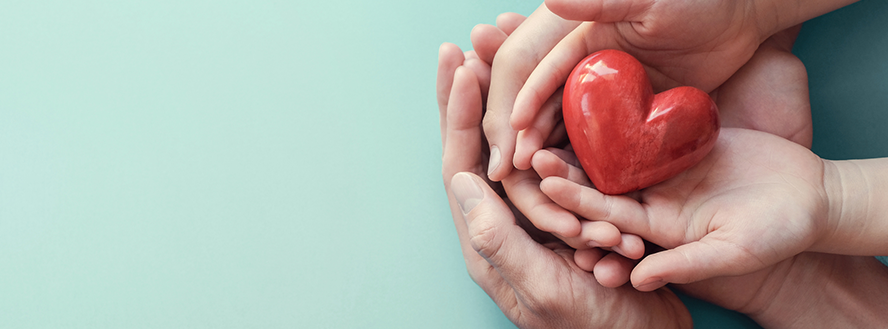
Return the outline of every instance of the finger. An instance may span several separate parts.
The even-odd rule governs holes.
[[[652,291],[668,283],[686,284],[721,276],[733,276],[746,274],[772,264],[761,259],[734,243],[706,236],[701,240],[682,245],[647,256],[636,266],[631,275],[631,280],[634,286],[641,291]]]
[[[491,149],[488,173],[489,178],[494,181],[499,181],[506,177],[511,171],[517,132],[510,127],[509,120],[517,93],[541,58],[553,48],[558,41],[576,27],[578,23],[561,19],[553,14],[544,6],[540,8],[524,21],[506,40],[498,51],[494,59],[488,105],[483,124],[486,137]]]
[[[613,247],[621,243],[621,233],[615,226],[609,223],[600,221],[593,221],[583,220],[581,223],[581,232],[577,239],[578,243],[568,244],[578,249],[583,248],[608,247]]]
[[[571,157],[569,152],[557,149],[547,149],[536,152],[533,156],[532,161],[532,166],[541,178],[554,177],[558,177],[563,178],[586,187],[591,187],[592,185],[585,173],[578,165],[575,157]],[[566,161],[565,158],[573,159],[574,163]]]
[[[480,59],[489,64],[493,63],[494,57],[497,51],[506,39],[509,36],[499,28],[495,26],[487,24],[477,24],[472,30],[470,34],[470,39],[474,49]]]
[[[557,204],[567,210],[572,211],[587,219],[595,221],[605,221],[614,225],[622,232],[636,234],[642,236],[650,236],[650,227],[645,210],[638,202],[626,196],[612,195],[606,195],[594,189],[582,186],[560,177],[551,176],[542,180],[540,187],[544,194]]]
[[[634,234],[622,233],[620,238],[620,242],[615,246],[611,247],[613,251],[627,258],[636,260],[644,256],[645,248],[644,241],[638,236]]]
[[[530,169],[531,165],[531,159],[534,153],[542,148],[558,122],[561,118],[562,93],[556,91],[543,106],[533,121],[531,126],[519,132],[516,143],[516,149],[514,159],[514,164],[515,168],[523,170]]]
[[[446,117],[448,102],[455,72],[457,67],[461,65],[464,59],[462,52],[456,44],[448,43],[443,43],[439,49],[439,58],[436,85],[437,98],[439,109],[439,116],[440,128],[442,136],[442,145],[446,140],[445,132],[447,128],[446,123]]]
[[[447,143],[445,143],[442,170],[454,223],[468,270],[474,281],[492,296],[513,296],[514,293],[505,293],[510,290],[508,285],[492,271],[488,262],[471,247],[468,231],[462,210],[466,204],[470,204],[464,191],[462,205],[456,198],[450,185],[456,172],[478,172],[482,167],[482,144],[480,126],[482,114],[480,88],[473,72],[465,67],[457,67],[454,72],[451,91],[447,102],[446,119],[448,123],[445,132]]]
[[[592,248],[588,249],[579,249],[575,251],[574,258],[575,262],[577,266],[585,271],[589,272],[593,272],[595,266],[601,258],[605,256],[608,252],[599,248]]]
[[[533,288],[526,285],[531,282],[538,282],[541,278],[536,278],[535,273],[544,273],[542,268],[548,266],[557,255],[536,242],[522,229],[516,225],[514,216],[508,206],[479,176],[468,173],[459,173],[453,177],[451,184],[454,197],[465,218],[469,245],[496,271],[488,271],[489,267],[477,265],[469,269],[473,277],[479,277],[480,281],[497,283],[497,275],[505,280],[518,292]],[[484,289],[496,290],[489,287]]]
[[[496,19],[496,26],[506,34],[509,35],[513,33],[517,27],[525,21],[526,17],[522,15],[517,13],[508,12],[498,15]]]
[[[643,240],[635,234],[621,234],[617,228],[610,223],[598,221],[582,221],[582,231],[579,237],[587,242],[578,244],[590,247],[610,247],[616,252],[630,259],[638,259],[642,257],[645,251]],[[569,164],[566,160],[576,162],[576,158],[569,152],[557,149],[539,151],[534,157],[534,168],[542,178],[551,176],[565,178],[575,183],[589,187],[590,183],[582,170]],[[576,247],[577,243],[568,243]]]
[[[471,59],[480,59],[480,58],[476,52],[475,50],[469,50],[464,52],[464,56],[466,60]]]
[[[446,142],[444,146],[443,165],[442,172],[447,183],[455,172],[467,171],[480,172],[482,164],[482,135],[481,128],[482,106],[480,88],[474,73],[469,69],[461,66],[456,68],[446,112]]]
[[[635,263],[635,262],[616,253],[608,253],[596,263],[592,271],[596,279],[602,286],[613,288],[621,286],[630,281],[630,274]]]
[[[488,95],[489,87],[490,83],[491,69],[490,65],[483,61],[477,58],[467,58],[462,66],[464,66],[474,72],[480,86],[481,93],[482,97],[482,102],[486,100],[486,95]]]
[[[620,45],[616,41],[615,33],[611,27],[593,23],[584,23],[567,35],[540,61],[535,69],[528,76],[524,85],[516,95],[513,112],[510,118],[510,126],[516,130],[527,129],[543,105],[556,91],[559,87],[563,86],[574,68],[580,61],[593,52],[603,49],[621,49]]]
[[[631,21],[641,21],[643,16],[652,7],[654,0],[625,0],[603,1],[575,0],[546,0],[545,3],[550,9],[554,13],[566,19],[582,21],[612,22]]]
[[[576,237],[581,231],[580,221],[571,213],[556,204],[541,192],[539,185],[540,179],[535,172],[528,170],[526,171],[515,171],[503,180],[503,185],[510,199],[519,211],[523,214],[540,230],[556,234],[560,237]]]

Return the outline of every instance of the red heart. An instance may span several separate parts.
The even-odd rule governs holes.
[[[616,50],[604,50],[592,54],[579,63],[568,78],[564,91],[563,108],[564,120],[570,141],[585,171],[598,190],[607,194],[620,194],[648,187],[672,177],[698,163],[714,147],[720,128],[717,107],[707,93],[692,87],[679,87],[654,95],[649,79],[641,63],[627,53]]]

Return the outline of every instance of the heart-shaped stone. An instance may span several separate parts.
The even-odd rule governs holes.
[[[570,141],[585,171],[598,190],[607,194],[620,194],[645,188],[670,178],[693,166],[709,153],[717,140],[720,127],[717,107],[707,93],[692,87],[679,87],[654,95],[649,79],[641,63],[627,53],[616,50],[604,50],[592,54],[579,63],[571,73],[565,85],[563,103],[564,120]]]

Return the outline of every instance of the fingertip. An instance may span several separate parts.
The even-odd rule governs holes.
[[[526,17],[520,14],[512,12],[506,12],[508,13],[503,13],[497,16],[496,21],[496,26],[508,35],[512,34],[517,28],[526,18]]]
[[[530,122],[523,113],[524,111],[520,109],[516,106],[512,113],[511,113],[509,122],[510,126],[513,130],[520,131],[525,129],[529,127]]]
[[[532,166],[532,159],[535,153],[542,147],[541,138],[538,132],[526,129],[519,132],[516,138],[516,148],[513,163],[514,167],[521,170],[529,170]]]
[[[511,159],[514,157],[514,136],[512,136],[513,141],[510,149],[506,144],[496,144],[492,143],[490,150],[490,154],[488,168],[488,177],[491,181],[500,182],[511,174],[513,167]],[[488,141],[492,140],[489,136]]]
[[[641,260],[634,268],[631,274],[631,281],[633,286],[640,291],[652,291],[664,286],[668,283],[688,283],[693,282],[677,278],[681,271],[678,261],[672,257],[673,250],[665,250],[648,256]]]
[[[550,151],[545,149],[536,151],[532,154],[530,162],[532,167],[539,175],[543,179],[554,176],[557,177],[567,178],[562,167],[562,163],[557,156]]]
[[[610,288],[617,288],[629,282],[633,262],[615,253],[611,253],[604,256],[594,267],[593,272],[596,279],[602,286]]]
[[[560,189],[561,184],[563,184],[563,178],[555,176],[546,176],[548,177],[543,177],[540,183],[540,187],[541,191],[549,197],[552,198],[552,194],[556,191]]]
[[[510,125],[515,131],[526,129],[532,124],[534,111],[530,110],[527,104],[525,88],[521,88],[516,96],[512,112],[510,116]]]
[[[570,13],[571,9],[573,9],[570,4],[570,1],[560,0],[545,0],[544,3],[549,10],[553,13],[559,16],[563,17]]]
[[[496,53],[507,37],[507,35],[497,27],[489,24],[479,24],[474,26],[470,34],[470,40],[480,59],[488,63],[492,63]]]
[[[460,172],[451,177],[450,187],[456,201],[462,211],[463,215],[467,215],[479,204],[484,200],[485,192],[479,183],[472,174],[465,172]]]
[[[567,214],[566,219],[562,223],[559,234],[564,237],[575,237],[579,236],[582,232],[582,228],[581,224],[578,219],[574,215],[569,213],[570,212],[565,211]]]
[[[484,33],[485,29],[486,29],[492,25],[489,24],[479,23],[474,26],[470,32],[470,40],[472,40],[476,39],[479,35]]]
[[[467,56],[463,66],[471,69],[474,73],[478,81],[481,88],[482,97],[486,96],[489,90],[490,81],[491,73],[491,66],[476,56],[472,57]]]
[[[590,272],[594,270],[595,266],[599,261],[605,254],[604,250],[597,248],[591,248],[589,249],[578,249],[574,254],[574,261],[578,267],[585,271]]]
[[[472,70],[462,65],[460,65],[455,69],[454,74],[454,85],[456,85],[456,81],[473,80],[477,81],[477,78]]]
[[[619,230],[611,224],[606,222],[585,220],[581,223],[582,229],[581,237],[585,240],[594,243],[596,247],[616,247],[621,241],[621,235]]]
[[[633,234],[621,233],[620,236],[620,242],[615,246],[614,250],[620,254],[628,258],[637,260],[641,258],[644,254],[645,249],[643,240],[638,236]]]
[[[439,68],[445,63],[449,64],[444,66],[458,65],[461,64],[465,57],[461,49],[456,45],[452,43],[447,42],[440,44],[438,56]]]
[[[652,255],[640,261],[633,269],[630,275],[630,281],[635,289],[641,291],[646,292],[653,291],[661,287],[665,286],[667,282],[663,278],[657,270],[660,270],[651,263],[649,258],[655,255]]]
[[[447,42],[443,42],[439,47],[439,57],[444,57],[440,55],[447,53],[451,53],[457,51],[461,52],[460,48],[455,44],[453,43]]]
[[[463,53],[465,60],[467,61],[471,59],[480,59],[480,58],[475,50],[468,50]]]

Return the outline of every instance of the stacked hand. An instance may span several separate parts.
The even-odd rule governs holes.
[[[802,252],[808,250],[826,250],[820,240],[832,224],[826,220],[830,200],[824,178],[835,166],[810,152],[811,128],[805,69],[789,51],[798,27],[774,34],[753,49],[752,55],[710,91],[720,108],[724,126],[750,129],[725,128],[714,151],[700,164],[670,180],[629,196],[605,196],[593,189],[565,143],[563,128],[558,126],[559,96],[532,97],[520,87],[556,85],[561,82],[527,79],[531,71],[558,74],[556,50],[566,44],[585,28],[605,29],[604,24],[567,21],[542,7],[526,20],[518,14],[501,14],[496,26],[480,25],[471,33],[475,51],[463,53],[452,44],[442,45],[439,65],[438,90],[444,148],[444,179],[470,275],[494,300],[512,321],[522,327],[689,326],[687,311],[663,285],[667,283],[692,283],[674,286],[690,294],[750,315],[762,325],[823,325],[854,320],[861,324],[880,316],[864,311],[844,317],[824,311],[855,305],[862,311],[861,302],[885,299],[870,287],[888,279],[888,274],[870,257],[851,257]],[[504,123],[501,108],[510,93],[530,104],[522,137],[534,144],[515,155],[516,170],[499,162],[512,157],[494,142],[510,140],[495,125]],[[643,247],[637,235],[668,249],[648,256],[638,264],[623,256],[639,258]],[[502,58],[522,58],[533,65],[501,66]],[[553,4],[580,6],[591,1],[548,1]],[[833,287],[838,298],[807,287]],[[669,78],[656,79],[657,89],[672,85]],[[502,55],[511,42],[520,55]],[[646,293],[624,286],[630,271],[633,284]],[[511,125],[522,125],[518,106],[518,116],[511,115]],[[648,62],[650,74],[664,73]],[[482,178],[485,171],[502,184]],[[620,254],[593,247],[606,247]]]
[[[752,16],[739,20],[715,20],[733,33],[715,33],[711,30],[676,24],[656,23],[659,17],[668,17],[665,22],[672,22],[677,17],[735,15],[738,4],[726,5],[709,2],[686,12],[683,2],[659,1],[658,5],[644,10],[642,16],[654,22],[634,34],[618,26],[637,26],[637,22],[587,23],[566,20],[554,14],[544,5],[526,19],[516,14],[502,15],[498,20],[498,26],[480,25],[472,32],[472,41],[476,52],[469,66],[480,75],[482,91],[490,90],[484,121],[484,130],[490,146],[489,178],[503,182],[503,187],[519,210],[539,229],[551,233],[579,251],[577,263],[590,271],[595,263],[596,277],[605,286],[619,286],[628,279],[625,274],[643,252],[643,244],[637,235],[622,233],[608,222],[586,220],[553,204],[539,189],[540,178],[530,170],[532,154],[543,147],[562,145],[565,136],[563,125],[559,125],[561,92],[552,93],[563,81],[570,69],[586,53],[573,51],[580,48],[592,51],[596,42],[606,47],[612,38],[634,41],[615,48],[644,53],[640,58],[647,64],[652,61],[671,70],[680,68],[671,62],[656,62],[670,58],[677,63],[691,63],[684,66],[709,80],[714,76],[700,73],[710,71],[708,65],[729,70],[718,79],[718,84],[736,71],[737,77],[713,91],[713,97],[725,100],[720,102],[724,126],[746,127],[773,132],[810,146],[811,124],[807,95],[806,76],[800,62],[789,53],[797,28],[777,34],[759,47],[760,31],[747,27],[740,29],[733,27],[741,22],[754,20]],[[516,115],[512,115],[513,126],[524,102],[511,103],[519,89],[536,90],[539,85],[548,89],[545,102],[534,103],[528,108],[536,108],[526,129],[518,133],[510,127],[508,117],[512,104],[516,104]],[[735,45],[738,39],[756,39],[744,48],[719,53],[707,55],[707,62],[690,57],[701,55],[699,40],[709,38],[720,44]],[[763,105],[757,97],[743,97],[752,93],[748,86],[760,86],[764,83],[778,88],[769,91],[776,95],[792,95],[781,99],[780,107]],[[681,36],[683,41],[674,41],[687,47],[680,57],[672,48],[648,53],[645,49],[660,49],[671,38],[653,38],[657,36]],[[582,2],[551,2],[564,12],[583,13]],[[598,261],[597,250],[590,255],[583,251],[592,247],[603,247],[616,252]],[[770,68],[786,66],[797,69],[793,75],[778,75]],[[655,86],[659,89],[673,84],[655,76]],[[512,170],[511,160],[517,137],[518,151],[513,158],[517,170]],[[645,32],[661,45],[645,44]],[[494,64],[491,68],[479,69],[480,63]],[[611,32],[592,32],[583,29],[606,29]],[[616,1],[612,5],[629,4],[633,1]],[[558,78],[541,81],[533,76]],[[561,52],[576,57],[565,60]],[[755,58],[741,67],[754,52]],[[746,80],[750,83],[732,83],[733,80]],[[613,9],[602,8],[598,14]],[[579,37],[598,36],[588,40]],[[688,81],[700,85],[694,78]],[[736,65],[723,65],[739,61]],[[698,33],[686,33],[690,29]]]
[[[558,242],[546,242],[545,237],[521,220],[521,215],[510,207],[508,200],[500,197],[492,186],[480,176],[486,166],[487,156],[482,152],[484,141],[481,129],[482,109],[482,80],[472,68],[478,64],[473,54],[463,55],[454,45],[446,44],[441,47],[438,87],[442,121],[443,161],[443,176],[460,242],[470,275],[493,299],[510,320],[520,327],[549,328],[581,327],[624,328],[644,327],[689,328],[692,324],[688,312],[674,294],[664,288],[650,293],[641,292],[627,286],[614,289],[602,286],[590,274],[575,264],[572,249]]]
[[[646,294],[625,286],[612,290],[597,283],[586,270],[593,270],[607,254],[603,250],[585,248],[578,251],[550,239],[530,225],[510,204],[510,200],[501,198],[496,192],[502,190],[481,178],[487,156],[483,150],[484,141],[481,136],[482,95],[489,68],[483,60],[484,52],[476,45],[476,52],[461,53],[454,45],[446,44],[442,46],[439,70],[439,102],[442,119],[442,140],[444,144],[444,179],[451,198],[451,205],[470,275],[500,306],[509,318],[521,326],[555,325],[567,319],[577,320],[581,324],[597,324],[601,327],[611,327],[622,321],[636,321],[635,325],[657,323],[680,327],[689,325],[686,311],[671,292],[662,289]],[[577,167],[538,169],[545,177],[557,172],[578,180],[585,178]],[[568,151],[554,149],[560,155],[548,162],[556,164],[572,156]],[[473,41],[477,41],[482,31],[502,31],[491,26],[481,26],[473,34]],[[724,302],[747,305],[751,295],[735,295],[744,300],[731,299]],[[760,274],[748,280],[754,285],[767,281]],[[608,267],[614,272],[630,268],[624,262],[619,266]],[[611,316],[607,314],[647,314],[643,317],[627,316]],[[530,170],[512,174],[535,175]],[[745,286],[733,285],[746,291],[756,291]],[[542,156],[541,164],[547,163]]]
[[[490,178],[496,181],[506,178],[513,168],[529,169],[532,154],[543,146],[553,128],[557,109],[546,107],[563,84],[574,65],[587,55],[599,50],[612,48],[625,51],[639,59],[645,65],[656,92],[681,85],[690,85],[710,92],[721,86],[749,61],[761,43],[776,33],[851,2],[847,0],[821,0],[804,3],[776,0],[693,1],[675,0],[548,0],[523,23],[503,44],[494,59],[487,114],[484,119],[484,126],[493,156],[488,170]]]

